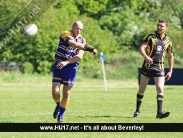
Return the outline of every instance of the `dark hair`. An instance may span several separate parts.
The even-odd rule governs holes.
[[[159,19],[158,23],[165,23],[166,25],[167,27],[168,25],[168,21],[165,19]]]

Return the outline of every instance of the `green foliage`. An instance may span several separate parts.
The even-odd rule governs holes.
[[[98,51],[98,53],[103,52],[108,61],[105,61],[106,67],[111,72],[107,72],[110,77],[117,75],[121,67],[125,70],[138,62],[133,56],[129,57],[127,53],[131,53],[130,55],[134,54],[134,51],[138,50],[142,40],[146,34],[153,33],[156,29],[156,25],[159,18],[164,18],[168,19],[169,27],[167,34],[173,41],[175,57],[175,66],[182,66],[183,51],[182,44],[182,37],[183,3],[181,0],[175,0],[172,4],[171,0],[166,1],[162,0],[157,1],[151,0],[143,0],[139,1],[133,0],[124,1],[116,0],[102,0],[104,1],[92,0],[88,1],[84,0],[58,0],[49,8],[43,13],[39,15],[39,19],[33,21],[38,27],[38,32],[35,36],[26,38],[21,36],[21,31],[17,32],[14,37],[7,37],[8,27],[16,24],[21,15],[16,16],[19,12],[29,1],[27,0],[22,1],[16,0],[14,1],[0,1],[1,20],[0,25],[2,29],[0,36],[1,37],[0,44],[0,61],[29,61],[33,66],[35,72],[42,73],[46,73],[51,72],[51,66],[54,61],[54,53],[57,47],[60,33],[65,30],[71,29],[72,25],[75,20],[81,20],[84,24],[84,28],[82,34],[86,39],[87,43],[95,47]],[[97,78],[101,78],[101,65],[99,57],[94,57],[90,52],[86,52],[83,58],[80,62],[78,73],[85,77]],[[43,0],[38,3],[45,8]],[[1,43],[10,40],[9,43]],[[31,7],[27,6],[28,10]],[[114,75],[109,75],[111,73]]]
[[[58,14],[64,14],[62,15],[63,17],[66,12],[67,14],[68,15],[74,15],[72,14],[78,15],[80,12],[76,6],[75,4],[75,0],[57,0],[54,5],[54,8],[59,9],[60,9],[60,13]]]
[[[123,51],[120,52],[122,53],[114,54],[106,63],[106,75],[108,79],[116,79],[116,80],[120,79],[124,80],[128,78],[133,78],[137,77],[137,68],[142,66],[143,59],[140,54],[134,51],[128,52],[131,50],[127,49]]]
[[[104,0],[100,1],[96,0],[88,0],[90,1],[82,0],[77,0],[76,3],[77,6],[81,13],[84,14],[91,16],[100,15],[100,13],[104,13],[106,11],[106,7],[108,0]]]
[[[24,64],[23,62],[22,69],[21,71],[26,74],[30,74],[33,73],[34,69],[34,66],[29,62],[25,62]]]
[[[43,74],[47,74],[51,72],[51,63],[47,61],[40,61],[38,65],[37,69],[39,73],[45,75]]]
[[[135,22],[131,22],[131,21],[134,17],[134,13],[129,10],[127,10],[119,13],[111,13],[108,15],[106,15],[101,18],[99,23],[102,28],[105,29],[111,30],[111,31],[115,36],[116,40],[121,44],[119,45],[130,45],[131,38],[133,37],[134,33],[138,33],[138,28],[135,24]]]

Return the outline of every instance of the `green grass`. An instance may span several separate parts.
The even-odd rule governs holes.
[[[81,79],[76,82],[75,86],[72,91],[71,97],[67,111],[65,115],[64,121],[70,123],[183,123],[183,119],[182,112],[183,108],[182,93],[182,86],[165,86],[164,110],[171,112],[170,117],[163,119],[155,119],[156,111],[156,95],[155,86],[148,86],[142,105],[140,118],[132,118],[135,108],[136,95],[138,87],[137,80],[118,81],[112,80],[107,80],[107,91],[104,91],[103,80],[91,80]],[[55,104],[52,98],[51,91],[51,76],[27,75],[15,74],[11,75],[5,74],[1,74],[0,85],[0,96],[1,102],[0,111],[1,109],[0,118],[0,122],[7,123],[22,123],[26,122],[37,123],[54,123],[57,121],[52,118],[52,113],[55,107]],[[68,138],[106,138],[119,138],[123,137],[128,138],[143,138],[165,137],[169,138],[176,137],[174,138],[182,137],[183,133],[166,133],[134,132],[136,133],[128,132],[105,132],[101,133],[95,132],[67,132],[63,133],[59,132],[40,132],[38,133],[34,132],[28,133],[26,132],[10,133],[0,132],[0,138],[43,138],[57,137]],[[10,82],[10,78],[13,78]]]

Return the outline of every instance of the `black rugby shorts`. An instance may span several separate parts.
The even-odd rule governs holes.
[[[154,77],[165,77],[165,73],[164,69],[155,69],[147,67],[143,67],[141,71],[141,75],[142,74],[147,77],[149,78]]]

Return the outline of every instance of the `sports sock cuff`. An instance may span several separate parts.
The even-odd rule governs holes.
[[[157,95],[157,101],[163,101],[164,96],[162,95]]]
[[[142,100],[144,96],[145,95],[141,95],[137,93],[137,101],[142,101]]]
[[[63,100],[62,99],[60,106],[63,108],[67,108],[69,102],[67,102]]]
[[[54,99],[55,103],[61,102],[60,101],[60,96],[56,99]]]

